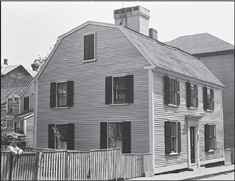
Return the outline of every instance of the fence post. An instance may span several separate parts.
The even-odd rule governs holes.
[[[37,152],[36,165],[35,178],[35,180],[40,180],[40,175],[39,177],[40,172],[40,168],[41,164],[40,166],[41,158],[41,156],[42,152]]]
[[[12,179],[13,163],[13,156],[10,152],[9,155],[10,153],[10,158],[9,162],[10,160],[10,164],[9,177],[9,181],[13,180]]]
[[[65,180],[68,180],[68,152],[66,149],[65,156]]]
[[[141,175],[144,176],[144,171],[145,173],[144,169],[145,170],[144,166],[145,162],[144,155],[143,153],[141,156]]]

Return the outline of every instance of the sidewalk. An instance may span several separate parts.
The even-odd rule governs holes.
[[[213,176],[229,172],[234,172],[234,164],[230,165],[224,166],[219,166],[207,168],[203,168],[205,167],[198,168],[193,171],[183,171],[179,173],[171,173],[155,175],[152,177],[142,177],[131,179],[128,180],[192,180]]]

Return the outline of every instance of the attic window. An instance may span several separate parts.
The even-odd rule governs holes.
[[[139,6],[137,6],[133,8],[133,11],[135,11],[139,10]]]
[[[84,35],[83,37],[84,41],[84,45],[83,58],[84,61],[83,62],[95,61],[96,60],[95,56],[96,58],[96,49],[95,51],[96,45],[96,34],[94,31],[93,33],[89,33]]]
[[[119,10],[114,10],[114,14],[119,14]]]

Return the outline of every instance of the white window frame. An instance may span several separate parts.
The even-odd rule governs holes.
[[[177,123],[174,125],[176,125],[175,129],[177,130],[175,130],[176,136],[176,143],[175,141],[176,146],[175,144],[176,151],[172,151],[172,149],[170,155],[180,154],[179,153],[178,140],[179,139],[178,134],[178,121],[169,121],[172,122]],[[171,134],[172,136],[172,133]]]
[[[191,92],[191,85],[193,85],[193,89],[195,95],[195,88],[195,86],[198,84],[190,82],[189,81],[190,85],[190,105],[192,103],[191,100],[192,97]],[[194,106],[190,106],[190,109],[197,109],[196,105],[195,106],[194,108]],[[197,95],[196,97],[196,94],[194,97],[195,101],[195,105],[196,103],[197,105],[196,100],[198,99],[195,99],[199,96]]]
[[[23,111],[27,111],[30,110],[30,96],[25,96],[23,99],[24,100],[23,103]],[[29,109],[28,110],[24,110],[25,99],[24,98],[25,98],[28,97],[29,99]]]
[[[7,101],[7,105],[6,110],[7,108],[7,113],[13,113],[14,112],[13,108],[13,104],[14,98],[8,98]],[[9,100],[12,100],[12,104],[11,107],[12,105],[11,109],[12,107],[12,112],[9,112]]]
[[[96,54],[97,49],[96,51],[97,46],[96,43],[97,45],[96,41],[97,37],[96,39],[97,34],[94,30],[93,32],[88,32],[83,34],[82,37],[82,58],[83,56],[82,60],[84,60],[82,62],[84,63],[97,61]],[[94,34],[94,58],[93,59],[85,60],[84,59],[84,54],[85,56],[84,51],[84,37],[88,35],[92,35],[90,34]]]
[[[66,106],[58,106],[58,103],[57,105],[58,101],[58,94],[57,90],[58,90],[57,84],[62,83],[67,83],[67,81],[60,81],[56,82],[56,104],[55,108],[68,108],[67,104]]]

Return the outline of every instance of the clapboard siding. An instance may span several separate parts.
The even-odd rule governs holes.
[[[223,104],[224,126],[225,134],[224,132],[225,140],[225,148],[234,148],[234,54],[230,53],[231,54],[219,55],[203,57],[205,56],[199,58],[215,76],[225,85],[225,88],[223,92]]]
[[[47,66],[44,70],[38,81],[39,85],[38,95],[37,142],[37,147],[47,147],[48,131],[48,124],[52,123],[59,124],[71,122],[75,124],[75,149],[79,150],[100,149],[100,122],[105,122],[131,121],[131,146],[132,152],[149,152],[149,123],[148,102],[148,72],[142,68],[149,64],[130,42],[121,32],[119,29],[94,25],[89,25],[64,38],[58,47]],[[124,75],[134,75],[134,103],[129,105],[115,106],[105,105],[105,77],[109,76]],[[74,106],[66,109],[54,109],[50,108],[50,83],[55,81],[74,80]],[[96,31],[97,49],[96,54],[97,62],[82,63],[83,51],[83,34],[89,32]]]
[[[32,146],[33,144],[33,126],[34,116],[31,117],[26,120],[26,125],[27,125],[26,129],[26,133],[27,139],[28,143],[27,141],[28,146]]]
[[[179,80],[180,84],[180,107],[172,107],[164,105],[164,88],[163,75],[154,72],[154,113],[155,121],[154,119],[155,139],[155,168],[171,166],[180,164],[187,163],[187,157],[188,153],[187,149],[187,123],[184,115],[195,114],[202,114],[205,116],[199,120],[200,146],[200,161],[202,161],[210,159],[223,158],[223,141],[222,118],[222,108],[221,104],[222,100],[222,91],[214,89],[215,105],[215,110],[212,112],[208,112],[204,111],[203,106],[203,96],[202,87],[206,85],[198,85],[198,91],[199,105],[196,110],[192,109],[188,109],[186,106],[186,89],[184,80]],[[177,121],[181,122],[181,153],[178,155],[165,155],[164,129],[164,123],[167,119],[171,121],[177,120]],[[217,144],[218,149],[216,150],[214,154],[209,154],[205,153],[204,134],[204,124],[211,123],[216,124]]]

